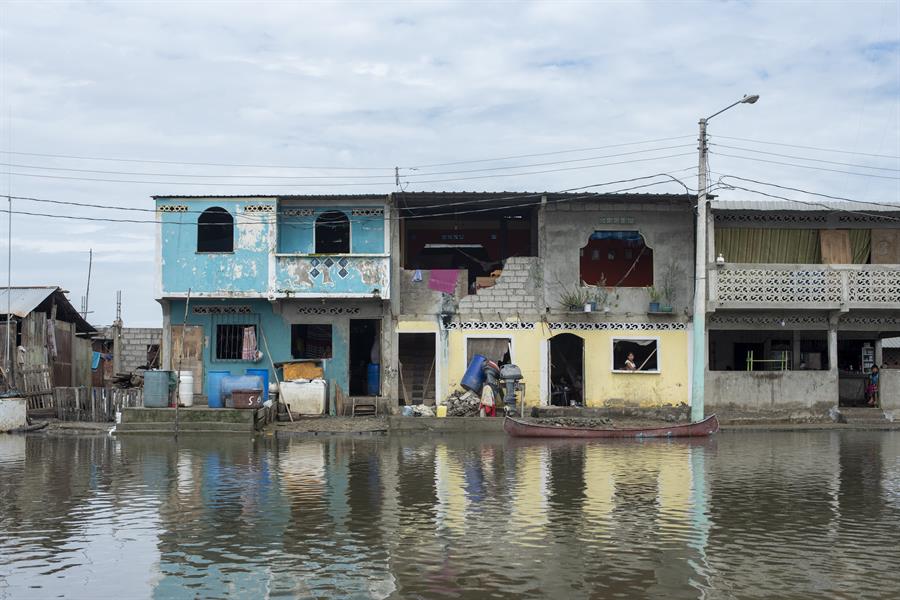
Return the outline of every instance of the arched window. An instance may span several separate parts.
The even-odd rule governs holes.
[[[234,223],[233,218],[225,209],[218,207],[211,207],[202,212],[198,220],[197,247],[197,252],[232,252],[234,245]]]
[[[329,211],[322,214],[316,219],[315,228],[315,253],[322,254],[343,254],[350,253],[350,224],[347,215],[340,211]]]
[[[654,285],[653,250],[645,244],[643,236],[637,231],[594,231],[587,243],[580,251],[580,277],[583,282],[590,285],[600,285],[606,287],[645,287]]]

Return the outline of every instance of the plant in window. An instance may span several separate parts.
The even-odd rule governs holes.
[[[587,287],[578,287],[570,288],[558,280],[556,281],[563,288],[559,298],[560,305],[564,310],[571,311],[581,311],[585,304],[590,304],[593,300],[591,292]]]

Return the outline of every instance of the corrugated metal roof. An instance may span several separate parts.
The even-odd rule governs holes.
[[[896,337],[894,338],[886,338],[882,340],[882,348],[900,348],[900,337]]]
[[[711,202],[712,210],[757,211],[813,211],[817,212],[840,211],[867,212],[887,212],[900,213],[900,208],[876,203],[861,203],[821,199],[805,199],[801,202],[797,202],[781,200],[726,200],[718,199]]]
[[[47,287],[12,287],[11,289],[5,288],[0,289],[0,314],[6,315],[9,302],[9,313],[18,317],[24,318],[59,288],[52,286]]]

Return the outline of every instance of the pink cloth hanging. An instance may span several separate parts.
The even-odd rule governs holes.
[[[428,285],[429,289],[445,293],[452,294],[456,291],[459,274],[459,270],[438,270],[431,270]]]
[[[242,352],[242,359],[248,361],[255,361],[257,357],[257,340],[254,326],[250,326],[243,329]]]

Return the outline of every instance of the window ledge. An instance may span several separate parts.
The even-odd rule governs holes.
[[[656,375],[661,374],[661,371],[657,370],[654,371],[646,370],[628,371],[630,370],[614,370],[610,371],[615,374],[641,375]]]
[[[233,251],[196,251],[195,254],[210,255],[226,254],[231,255],[235,254],[236,253],[232,250]]]
[[[347,257],[351,258],[362,257],[369,257],[386,258],[390,255],[382,253],[290,253],[276,252],[275,257],[296,258],[309,258],[332,257]]]

